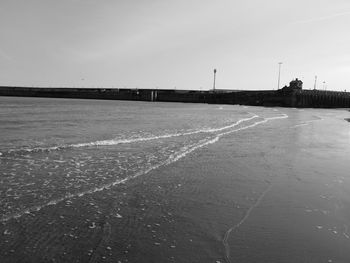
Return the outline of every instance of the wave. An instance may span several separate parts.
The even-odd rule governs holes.
[[[0,222],[5,222],[11,219],[15,219],[20,217],[26,214],[29,214],[33,212],[37,212],[46,207],[51,205],[55,205],[61,202],[72,198],[81,197],[88,194],[92,194],[98,192],[109,189],[114,186],[124,183],[131,179],[147,174],[153,170],[158,169],[159,167],[168,165],[177,161],[184,157],[195,150],[203,147],[209,144],[215,143],[218,139],[218,136],[213,139],[207,140],[203,140],[198,143],[191,145],[182,147],[177,153],[171,155],[164,161],[160,163],[153,166],[149,167],[144,170],[140,171],[133,175],[123,179],[119,179],[92,189],[75,193],[70,193],[60,198],[55,199],[51,200],[44,204],[34,206],[13,214],[1,217]]]
[[[51,205],[56,205],[56,204],[71,198],[81,197],[88,194],[92,194],[98,192],[109,189],[114,186],[124,183],[131,179],[144,175],[148,174],[148,173],[161,167],[169,165],[183,158],[194,151],[208,145],[216,143],[223,136],[236,132],[257,126],[257,125],[268,122],[270,120],[274,120],[288,118],[288,115],[284,114],[283,115],[269,118],[265,118],[261,121],[256,122],[250,125],[242,127],[222,133],[216,134],[214,138],[209,138],[202,140],[197,143],[182,147],[179,151],[174,154],[172,154],[164,161],[140,171],[133,175],[123,179],[119,179],[109,183],[104,184],[98,187],[94,188],[88,190],[75,193],[70,193],[60,198],[55,199],[51,200],[44,204],[31,207],[14,214],[8,215],[1,217],[0,222],[5,222],[11,219],[18,218],[25,214],[29,214],[33,212],[39,211],[44,208]],[[243,119],[231,125],[230,124],[231,128],[236,126],[243,121]],[[217,130],[221,130],[224,128],[216,129]]]
[[[9,150],[7,154],[15,153],[14,154],[28,153],[46,152],[62,150],[67,149],[87,147],[102,146],[114,146],[120,144],[125,144],[142,142],[162,139],[166,139],[176,137],[192,135],[202,133],[213,133],[232,128],[242,123],[259,117],[258,115],[252,114],[253,116],[246,118],[238,120],[238,121],[226,126],[218,128],[210,128],[200,129],[193,131],[187,132],[173,133],[155,136],[143,137],[132,138],[126,139],[118,139],[100,140],[92,142],[62,145],[57,146],[45,147],[26,148]],[[0,155],[5,156],[5,152]]]

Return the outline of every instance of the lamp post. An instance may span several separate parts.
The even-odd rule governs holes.
[[[281,66],[283,63],[281,62],[277,63],[279,64],[279,68],[278,79],[278,86],[277,90],[279,90],[280,84],[280,80]]]
[[[317,74],[315,77],[314,88],[314,90],[316,90],[317,80]]]
[[[215,91],[216,78],[216,74],[217,70],[215,68],[214,71],[214,78],[213,87],[213,91]]]

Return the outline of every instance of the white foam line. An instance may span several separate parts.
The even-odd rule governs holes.
[[[348,226],[344,224],[344,228],[345,230],[343,234],[348,240],[350,238],[348,234]]]
[[[304,121],[304,122],[290,127],[290,128],[294,128],[308,125],[314,122],[320,121],[324,120],[323,119],[317,116],[315,117],[320,118],[316,120],[312,120]]]
[[[111,183],[100,186],[100,187],[77,193],[64,195],[64,197],[52,200],[42,205],[34,206],[30,208],[26,209],[14,214],[2,217],[0,221],[5,222],[11,219],[18,218],[25,214],[29,214],[33,212],[39,211],[45,207],[52,205],[56,205],[56,204],[69,199],[77,197],[81,197],[85,195],[94,193],[109,189],[114,186],[119,184],[124,183],[131,179],[135,178],[141,175],[144,175],[162,166],[165,166],[177,161],[197,149],[210,144],[214,143],[219,139],[216,137],[208,141],[202,140],[199,144],[193,145],[189,147],[185,147],[175,155],[171,155],[167,160],[149,168],[143,171],[141,171],[132,176],[122,179],[115,181]]]
[[[234,123],[220,128],[214,128],[202,129],[190,132],[180,133],[167,134],[163,135],[130,139],[117,140],[113,139],[107,140],[102,140],[93,142],[73,144],[59,146],[55,146],[46,148],[41,147],[30,149],[10,150],[9,152],[25,151],[26,152],[48,151],[52,151],[61,149],[72,148],[88,147],[93,146],[112,146],[120,144],[124,144],[141,142],[162,139],[191,135],[201,133],[213,133],[232,128],[242,123],[243,122],[251,120],[260,116],[251,113],[249,113],[253,115],[252,117],[241,119]]]
[[[237,229],[247,220],[254,208],[256,208],[261,202],[264,197],[270,190],[272,186],[272,184],[270,184],[268,188],[261,194],[257,200],[247,211],[243,218],[235,225],[228,230],[225,234],[223,241],[222,241],[224,245],[226,254],[225,254],[227,262],[231,263],[230,258],[230,250],[228,242],[228,239],[232,231],[236,230]]]
[[[308,125],[311,123],[302,123],[297,125],[291,126],[291,128],[295,128]]]
[[[134,143],[138,142],[154,140],[161,139],[191,135],[201,133],[212,133],[232,128],[238,125],[243,122],[251,120],[260,116],[258,116],[254,114],[254,116],[247,118],[239,120],[236,122],[230,125],[219,128],[203,129],[190,132],[180,133],[168,134],[156,136],[148,137],[144,137],[132,139],[118,140],[105,140],[87,143],[73,144],[72,144],[67,147],[76,147],[97,146],[104,146],[121,144]]]
[[[218,136],[222,137],[221,136],[229,134],[233,132],[237,132],[238,131],[243,130],[254,127],[260,124],[268,122],[270,120],[283,119],[288,118],[288,115],[284,114],[283,115],[274,117],[266,118],[263,120],[247,126],[240,128],[239,128],[235,130],[226,132],[218,135]]]
[[[283,113],[284,114],[282,114],[279,116],[272,117],[266,118],[264,119],[267,120],[272,120],[283,119],[288,118],[288,115]]]
[[[39,211],[46,206],[53,205],[71,198],[80,197],[85,195],[94,193],[109,189],[114,186],[119,184],[124,183],[131,179],[147,174],[151,171],[159,168],[159,167],[168,165],[177,161],[181,159],[190,153],[194,151],[207,145],[212,144],[218,141],[222,136],[235,132],[254,127],[260,124],[265,123],[269,120],[288,118],[287,114],[282,116],[279,116],[265,119],[256,123],[240,128],[231,131],[218,134],[215,138],[208,140],[202,140],[197,144],[190,146],[184,147],[175,155],[171,155],[167,160],[149,168],[143,171],[141,171],[132,176],[122,179],[117,180],[111,183],[103,185],[97,188],[92,189],[78,193],[73,194],[69,194],[61,198],[56,199],[48,202],[42,205],[34,206],[17,213],[7,216],[3,216],[0,220],[0,222],[5,222],[9,220],[14,218],[18,218],[24,215],[32,212]]]

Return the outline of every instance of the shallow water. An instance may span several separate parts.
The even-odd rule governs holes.
[[[75,101],[59,100],[4,98],[2,103],[1,134],[0,148],[1,152],[1,193],[2,203],[1,207],[2,221],[7,220],[75,196],[81,196],[108,188],[176,160],[196,149],[215,142],[221,136],[243,129],[249,128],[270,120],[287,117],[285,114],[266,112],[263,117],[237,107],[224,107],[202,105],[160,104],[101,101]]]
[[[348,113],[340,110],[308,110],[196,104],[26,98],[11,98],[1,97],[0,102],[0,217],[3,233],[1,246],[4,258],[25,262],[25,258],[35,261],[97,261],[101,260],[142,261],[210,262],[225,261],[254,262],[265,255],[271,261],[272,245],[263,253],[257,244],[253,251],[241,253],[256,240],[250,229],[259,225],[259,220],[250,226],[250,220],[266,217],[255,215],[273,193],[278,195],[269,204],[274,205],[276,200],[284,200],[284,194],[293,189],[289,196],[295,196],[295,191],[304,193],[321,192],[320,187],[310,190],[309,182],[322,178],[327,185],[329,177],[319,177],[327,168],[334,172],[333,180],[341,180],[343,189],[339,192],[336,218],[342,221],[343,228],[348,226],[346,212],[348,196],[347,171],[347,157],[350,152],[348,123],[344,120]],[[188,236],[191,244],[195,243],[195,249],[190,251],[176,240]],[[312,198],[306,197],[299,201],[303,204],[302,211],[315,211],[305,206],[314,202]],[[338,165],[324,167],[325,160],[333,155]],[[300,258],[297,252],[294,259],[278,256],[278,262],[294,262]],[[279,218],[282,206],[264,211],[273,211],[272,218]],[[287,214],[294,218],[300,211],[289,211],[282,216],[283,221]],[[260,241],[266,238],[266,232],[258,232]],[[274,240],[280,244],[283,235],[276,235]],[[317,262],[320,258],[311,253],[311,261]],[[40,225],[44,233],[39,233],[33,225]],[[106,243],[103,251],[97,249],[101,243]],[[344,230],[341,235],[346,238],[350,233]],[[276,223],[266,228],[273,229],[280,224]],[[19,247],[26,248],[23,252],[15,252]],[[161,248],[161,253],[153,252],[154,248]],[[304,180],[303,190],[298,184]],[[163,242],[170,242],[165,250]],[[297,179],[291,183],[288,176]],[[317,229],[323,229],[323,225],[317,224]],[[83,239],[90,238],[91,244]],[[73,240],[63,242],[67,237]],[[242,245],[240,251],[234,248]],[[65,247],[62,242],[70,245]]]

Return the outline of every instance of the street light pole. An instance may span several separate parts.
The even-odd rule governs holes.
[[[283,63],[281,62],[277,63],[279,64],[279,68],[278,81],[278,86],[277,90],[279,90],[280,84],[280,80],[281,66]]]
[[[215,68],[214,70],[214,80],[213,87],[213,91],[215,91],[216,75],[217,70]]]
[[[316,90],[317,78],[317,74],[315,77],[314,88],[314,90]]]

